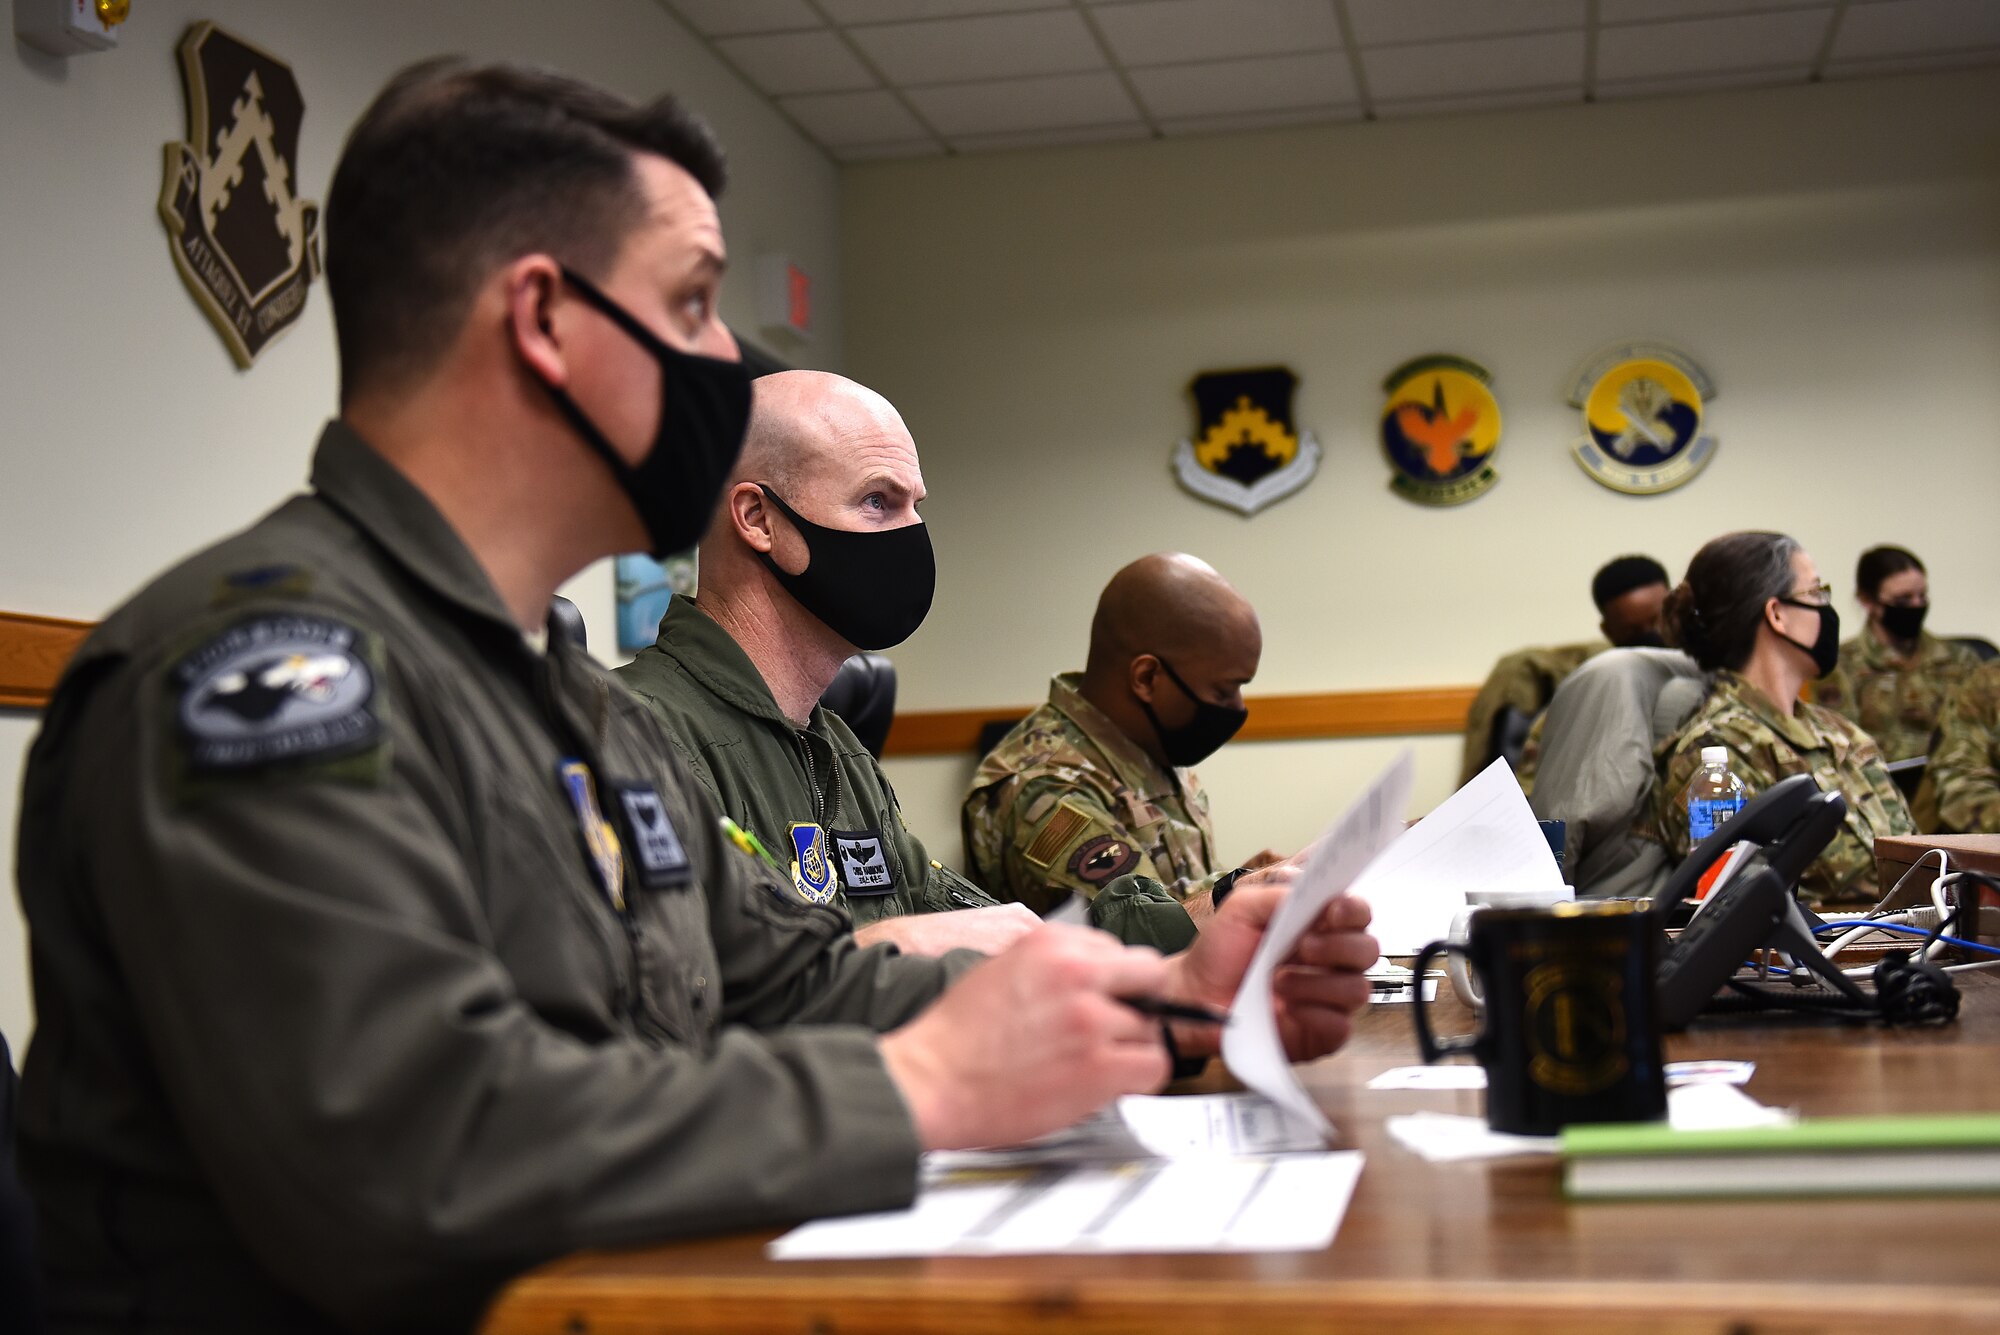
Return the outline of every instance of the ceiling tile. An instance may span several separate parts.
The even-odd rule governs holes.
[[[741,70],[758,89],[771,96],[855,90],[879,86],[877,81],[832,30],[813,32],[733,38],[716,41],[716,49]]]
[[[925,137],[925,129],[891,92],[884,91],[811,95],[780,99],[779,105],[799,122],[819,142],[829,147],[893,142]]]
[[[818,28],[824,25],[804,0],[668,0],[669,7],[700,34],[711,37]]]
[[[1345,54],[1332,52],[1131,70],[1130,77],[1147,107],[1156,117],[1186,118],[1341,105],[1357,101],[1351,73]]]
[[[1828,15],[1814,10],[1792,11],[1602,29],[1598,37],[1597,74],[1600,79],[1642,78],[1811,63],[1816,57],[1827,31]]]
[[[1886,0],[1882,2],[1852,5],[1845,14],[1831,54],[1837,60],[1955,51],[1968,47],[2000,44],[2000,5],[1990,0]]]
[[[1328,107],[1222,116],[1197,117],[1164,121],[1160,125],[1165,134],[1172,137],[1214,133],[1242,132],[1294,126],[1359,121],[1362,113],[1357,103],[1342,107]]]
[[[1555,88],[1385,101],[1375,102],[1375,111],[1383,119],[1582,103],[1583,92],[1580,80],[1573,85]]]
[[[842,163],[848,163],[931,156],[939,154],[940,150],[937,141],[929,139],[919,139],[880,143],[845,146],[832,150],[835,158]]]
[[[1722,16],[1789,8],[1816,8],[1827,12],[1833,7],[1832,0],[1599,0],[1598,16],[1600,24],[1611,24]]]
[[[891,81],[905,86],[1074,72],[1106,68],[1102,51],[1075,9],[1056,11],[852,28],[852,37]]]
[[[821,6],[833,21],[842,25],[896,22],[915,20],[964,17],[969,15],[1071,8],[1066,0],[820,0]]]
[[[1138,112],[1114,73],[1101,72],[912,89],[910,99],[939,132],[951,137],[976,134],[1005,134],[1045,129],[1140,122]]]
[[[1427,41],[1584,26],[1585,0],[1478,0],[1346,0],[1357,43],[1363,46],[1387,43]]]
[[[1445,96],[1583,83],[1585,39],[1581,29],[1574,31],[1363,49],[1360,56],[1371,97],[1385,100],[1429,96]]]
[[[1028,148],[1040,148],[1143,139],[1150,136],[1145,126],[1136,124],[1046,130],[1014,134],[956,136],[951,140],[953,148],[965,152],[1001,151]]]
[[[1332,8],[1325,0],[1156,0],[1152,3],[1104,5],[1092,11],[1116,59],[1127,66],[1213,60],[1338,48],[1342,43]]]
[[[1809,64],[1797,64],[1775,68],[1674,76],[1617,81],[1600,81],[1596,90],[1598,98],[1604,100],[1691,93],[1734,88],[1770,87],[1803,84],[1809,81],[1811,72]]]

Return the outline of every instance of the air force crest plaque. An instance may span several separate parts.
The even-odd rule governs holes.
[[[1491,461],[1501,436],[1501,411],[1490,388],[1491,374],[1478,364],[1456,356],[1434,355],[1412,360],[1392,372],[1383,385],[1388,395],[1381,423],[1382,444],[1393,470],[1390,487],[1399,494],[1418,503],[1441,506],[1462,504],[1485,492],[1499,479]]]
[[[319,274],[318,207],[296,195],[302,95],[289,65],[207,21],[192,26],[179,44],[187,106],[188,140],[166,145],[165,180],[159,204],[178,269],[241,367],[248,368],[264,348],[296,321],[304,306],[309,283]]]
[[[1595,357],[1579,376],[1570,394],[1571,405],[1583,409],[1584,433],[1573,446],[1573,455],[1586,472],[1606,487],[1630,494],[1653,494],[1673,489],[1692,479],[1713,458],[1719,441],[1703,429],[1706,402],[1716,396],[1714,382],[1700,366],[1680,351],[1659,343],[1636,343],[1614,347]]]
[[[1310,432],[1299,432],[1293,423],[1292,400],[1298,377],[1282,366],[1235,371],[1205,372],[1196,376],[1190,386],[1197,410],[1197,436],[1177,444],[1172,463],[1179,482],[1195,494],[1248,516],[1303,487],[1316,471],[1322,450]]]

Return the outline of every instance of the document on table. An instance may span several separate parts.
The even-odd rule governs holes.
[[[952,1171],[924,1184],[911,1209],[809,1223],[771,1242],[767,1252],[775,1260],[861,1259],[955,1255],[1013,1255],[1059,1253],[1228,1252],[1322,1249],[1332,1242],[1362,1168],[1358,1150],[1250,1157],[1214,1155],[1080,1166]]]
[[[1543,834],[1506,761],[1498,759],[1411,828],[1400,840],[1366,865],[1355,879],[1350,892],[1368,901],[1374,913],[1370,929],[1385,955],[1413,955],[1430,941],[1445,938],[1458,911],[1466,907],[1466,890],[1541,892],[1570,899]]]
[[[1222,1056],[1231,1073],[1248,1087],[1266,1096],[1305,1126],[1329,1134],[1331,1126],[1298,1081],[1277,1028],[1272,998],[1272,975],[1329,902],[1344,893],[1369,864],[1402,835],[1414,774],[1413,753],[1406,748],[1315,843],[1293,888],[1275,912],[1239,986],[1222,1039]]]
[[[1320,1149],[1325,1142],[1316,1128],[1304,1127],[1261,1094],[1249,1092],[1185,1096],[1126,1095],[1098,1113],[1070,1127],[1022,1145],[993,1149],[933,1152],[925,1157],[925,1172],[934,1176],[953,1171],[1154,1158],[1267,1154]]]

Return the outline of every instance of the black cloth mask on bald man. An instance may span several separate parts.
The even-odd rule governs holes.
[[[844,640],[860,650],[882,650],[901,643],[921,627],[935,595],[936,566],[927,524],[920,523],[889,529],[858,531],[829,528],[805,519],[767,485],[759,483],[760,491],[788,518],[806,544],[809,561],[798,575],[783,570],[767,551],[759,554],[764,564],[791,597]]]
[[[1168,763],[1177,768],[1189,767],[1206,759],[1234,736],[1248,719],[1248,708],[1232,708],[1212,703],[1195,694],[1166,660],[1155,655],[1161,667],[1179,690],[1195,705],[1195,713],[1188,724],[1172,730],[1163,727],[1150,704],[1143,700],[1138,701],[1154,727]]]

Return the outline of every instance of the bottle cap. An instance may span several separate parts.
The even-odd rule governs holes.
[[[1720,766],[1727,767],[1729,756],[1727,747],[1721,745],[1703,746],[1700,752],[1701,763],[1705,766]]]

